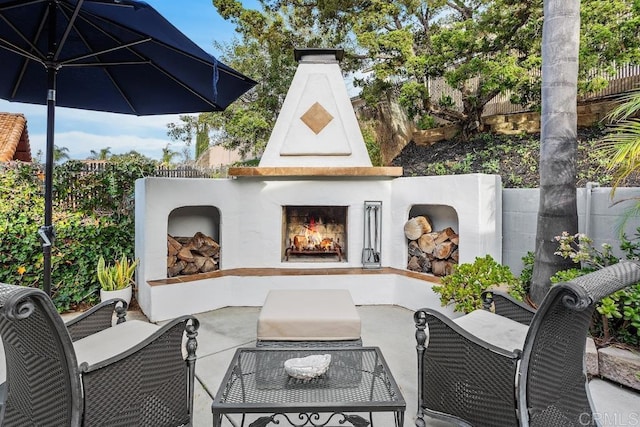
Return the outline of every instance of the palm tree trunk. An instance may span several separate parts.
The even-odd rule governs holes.
[[[540,197],[536,237],[536,251],[530,296],[534,303],[539,304],[546,294],[550,286],[550,277],[557,272],[575,266],[572,262],[554,254],[558,246],[555,236],[559,236],[564,230],[572,234],[577,232],[578,224],[576,198],[577,108],[577,85],[580,18],[580,0],[545,0],[542,49],[542,98],[540,164]]]

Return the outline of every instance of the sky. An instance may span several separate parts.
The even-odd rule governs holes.
[[[185,144],[173,141],[167,136],[167,123],[178,122],[178,115],[167,115],[143,117],[56,107],[55,146],[67,148],[70,159],[85,159],[91,155],[91,150],[97,152],[109,146],[111,154],[121,154],[134,150],[153,159],[161,159],[162,150],[168,143],[171,150],[181,152]],[[202,48],[215,56],[219,56],[213,45],[213,41],[223,42],[230,41],[235,35],[234,26],[220,17],[210,0],[145,0],[170,22]],[[26,116],[32,154],[35,158],[39,150],[44,153],[46,137],[46,106],[12,102],[0,99],[0,112],[22,113]],[[259,8],[258,0],[242,0],[246,8]],[[44,162],[44,155],[39,160]]]

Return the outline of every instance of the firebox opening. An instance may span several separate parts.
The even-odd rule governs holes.
[[[283,223],[282,262],[347,262],[347,206],[283,206]]]
[[[205,273],[220,269],[220,222],[221,215],[219,209],[213,206],[184,206],[173,210],[168,216],[167,257],[167,277]]]
[[[420,272],[433,274],[437,276],[445,276],[451,273],[454,265],[458,263],[459,255],[458,248],[460,244],[458,214],[453,207],[445,205],[413,205],[410,210],[405,230],[405,234],[408,229],[412,230],[411,237],[408,241],[408,260],[407,269]],[[417,233],[414,231],[422,227],[422,231]]]

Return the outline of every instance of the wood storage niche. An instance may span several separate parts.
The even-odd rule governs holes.
[[[219,269],[220,249],[220,245],[212,238],[200,232],[196,232],[192,237],[177,237],[168,235],[167,240],[167,276],[172,277],[183,275],[189,275],[214,271]]]
[[[452,273],[454,266],[458,264],[459,254],[458,248],[459,244],[459,236],[453,227],[447,226],[437,230],[430,216],[423,214],[410,217],[404,224],[404,231],[408,247],[407,269],[413,271],[441,276],[445,276]]]

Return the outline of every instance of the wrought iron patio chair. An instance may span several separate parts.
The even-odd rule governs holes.
[[[604,297],[620,289],[640,281],[640,263],[633,261],[623,261],[612,266],[552,287],[536,311],[498,292],[487,293],[487,306],[491,305],[495,311],[477,310],[453,320],[434,310],[422,308],[415,313],[418,364],[418,411],[416,426],[425,427],[424,414],[460,425],[487,426],[571,426],[598,425],[593,413],[584,362],[586,338],[596,303]]]
[[[116,319],[115,324],[119,324],[126,321],[126,316],[128,303],[124,300],[118,298],[101,302],[93,307],[70,320],[65,323],[65,325],[72,341],[76,341],[103,330],[114,325],[114,313]],[[4,403],[6,371],[4,352],[0,347],[0,414]]]
[[[172,426],[192,425],[196,338],[199,323],[194,316],[182,316],[162,326],[140,321],[129,321],[97,331],[96,326],[79,333],[73,325],[82,321],[74,322],[68,330],[48,296],[39,289],[0,284],[0,331],[5,354],[7,374],[4,390],[4,404],[0,410],[0,426],[42,425],[53,426]],[[80,336],[86,334],[83,338],[72,340],[72,335]]]
[[[113,326],[113,319],[115,313],[117,325],[126,321],[126,314],[128,305],[126,301],[118,298],[105,301],[100,303],[70,320],[64,323],[73,342]]]

